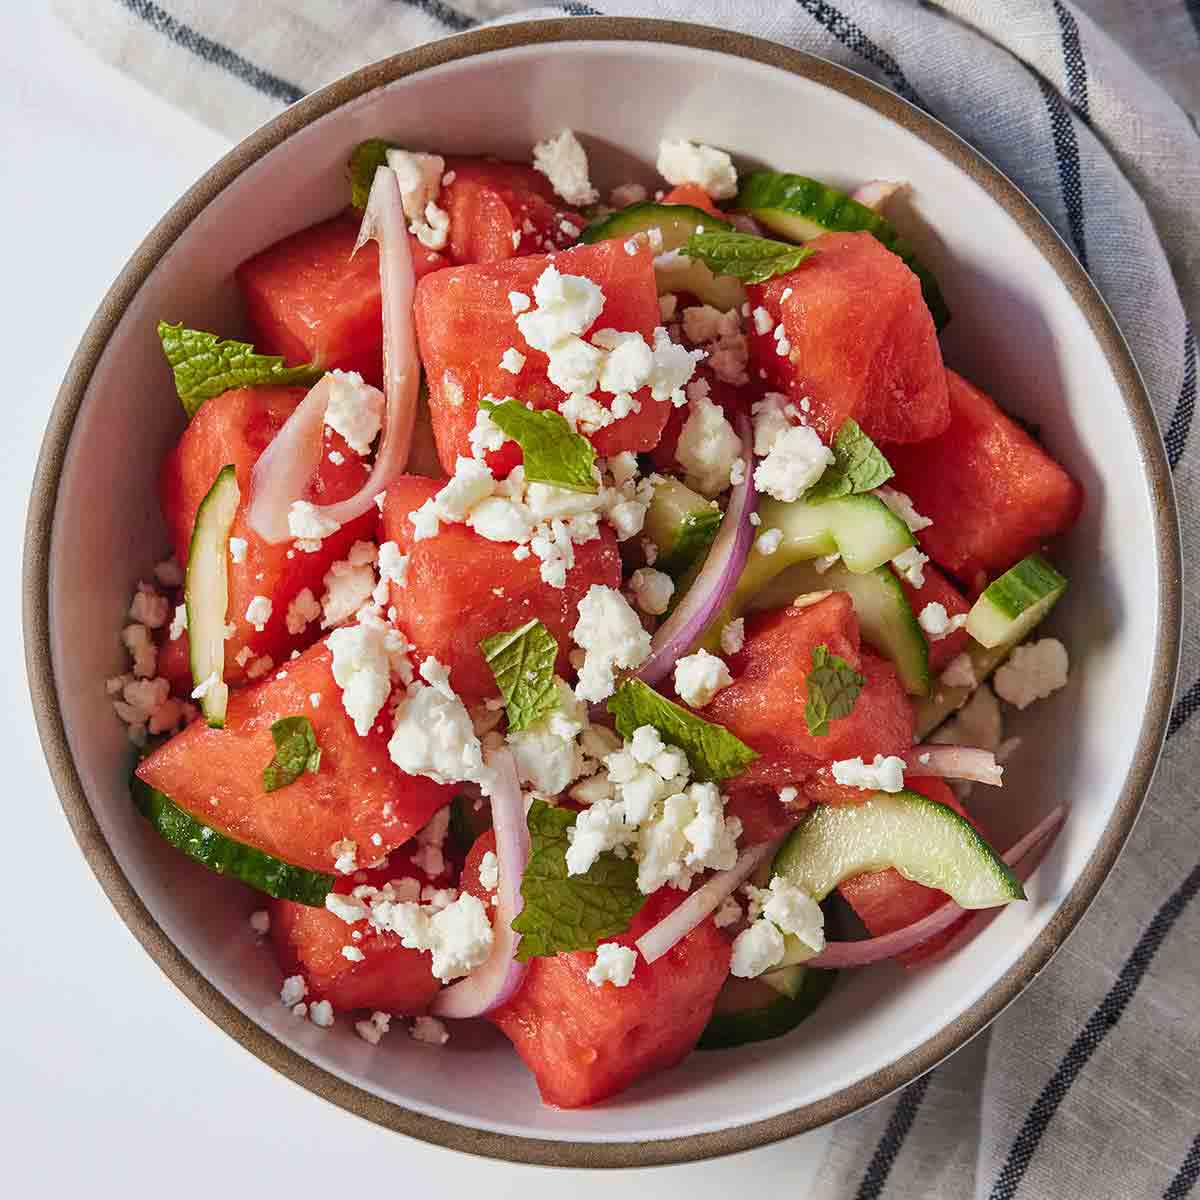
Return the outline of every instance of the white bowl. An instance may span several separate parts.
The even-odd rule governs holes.
[[[449,39],[366,68],[295,105],[220,161],[165,217],[123,271],[83,339],[51,419],[34,489],[26,549],[26,640],[34,703],[56,784],[80,844],[118,911],[165,971],[207,1015],[267,1062],[330,1100],[390,1127],[449,1146],[521,1161],[577,1165],[649,1165],[742,1149],[821,1124],[873,1101],[925,1071],[979,1030],[1034,977],[1081,915],[1113,863],[1145,794],[1165,726],[1176,667],[1180,597],[1178,539],[1168,470],[1143,386],[1113,319],[1075,260],[1023,196],[992,167],[936,122],[866,80],[818,59],[729,33],[679,24],[603,19],[506,26]],[[1024,740],[1002,795],[981,815],[1004,845],[1059,801],[1071,804],[1069,821],[1029,885],[1030,901],[1007,908],[947,958],[911,973],[886,965],[844,976],[816,1016],[785,1039],[731,1051],[698,1054],[592,1110],[558,1111],[541,1106],[531,1075],[491,1028],[459,1031],[443,1053],[394,1035],[372,1050],[342,1021],[328,1033],[295,1019],[279,1004],[274,960],[246,935],[253,895],[190,864],[158,841],[128,802],[129,746],[105,699],[103,680],[125,668],[117,636],[132,587],[167,545],[156,502],[156,470],[183,424],[153,327],[160,316],[231,334],[243,329],[232,269],[249,254],[344,207],[346,154],[358,140],[381,135],[413,147],[525,159],[533,142],[566,126],[580,131],[601,187],[638,177],[648,183],[659,137],[688,136],[731,149],[740,164],[794,169],[845,188],[875,176],[912,183],[911,210],[900,220],[940,279],[954,317],[943,340],[948,361],[1041,431],[1047,445],[1085,486],[1087,505],[1062,554],[1073,585],[1052,620],[1076,664],[1069,688],[1012,723]]]

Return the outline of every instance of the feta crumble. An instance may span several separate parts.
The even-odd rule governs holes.
[[[499,868],[498,859],[495,853],[490,850],[485,852],[480,861],[478,871],[480,885],[488,892],[494,892],[498,886],[499,880]]]
[[[708,498],[713,498],[729,487],[732,466],[742,456],[743,444],[719,405],[702,394],[691,395],[689,415],[680,433],[676,451],[676,460],[684,470],[686,484]]]
[[[769,556],[775,553],[781,544],[783,535],[780,529],[774,528],[763,531],[757,538],[755,542],[755,548],[758,553]]]
[[[578,604],[578,620],[572,631],[573,641],[586,652],[575,693],[580,700],[597,703],[606,699],[615,691],[615,672],[617,668],[637,669],[649,655],[651,639],[627,600],[616,589],[594,583]]]
[[[508,347],[501,356],[500,365],[502,369],[514,375],[519,374],[526,362],[526,357],[514,347]]]
[[[659,145],[656,167],[660,175],[675,187],[688,182],[698,184],[714,199],[727,199],[737,195],[737,173],[730,156],[723,151],[682,139],[662,139]]]
[[[307,983],[302,975],[297,974],[285,978],[281,986],[280,995],[281,1005],[290,1008],[303,1000],[307,993]]]
[[[835,781],[842,785],[866,790],[893,793],[903,790],[905,765],[904,760],[897,756],[885,756],[877,754],[871,763],[865,763],[862,757],[833,761],[831,769]]]
[[[894,557],[891,561],[898,574],[914,588],[922,588],[925,582],[924,567],[929,560],[928,556],[924,554],[913,545]]]
[[[272,602],[268,597],[261,595],[255,595],[246,609],[245,620],[252,625],[257,632],[263,632],[271,616],[273,607]]]
[[[921,628],[931,641],[941,640],[965,626],[969,614],[960,613],[950,618],[944,605],[938,602],[930,602],[921,609],[918,619]]]
[[[629,947],[610,942],[597,945],[595,962],[587,972],[587,979],[590,984],[599,987],[607,983],[617,987],[626,987],[633,977],[637,959],[636,951]]]
[[[374,1011],[369,1019],[355,1021],[355,1030],[362,1039],[373,1046],[377,1046],[389,1030],[391,1017],[388,1013],[381,1011]]]
[[[367,455],[380,431],[385,407],[385,400],[382,392],[364,382],[360,374],[335,370],[330,372],[324,423],[326,427],[341,435],[352,451],[361,456]]]
[[[416,1041],[432,1045],[444,1045],[449,1041],[450,1035],[448,1030],[444,1023],[435,1017],[427,1016],[417,1016],[413,1021],[410,1032],[411,1037]]]
[[[720,643],[723,653],[732,655],[741,651],[745,642],[745,623],[744,618],[737,618],[723,625],[720,636]]]
[[[629,584],[630,590],[638,607],[647,614],[660,615],[667,611],[676,586],[669,575],[650,567],[640,568],[633,573]]]
[[[557,136],[538,142],[533,149],[533,167],[546,177],[557,194],[571,206],[582,207],[596,203],[599,197],[597,190],[590,183],[587,154],[572,130],[564,129]]]
[[[973,664],[969,656],[964,652],[957,655],[943,670],[940,677],[940,682],[944,685],[950,687],[975,688],[979,681],[975,674]]]
[[[286,614],[286,625],[289,635],[296,636],[301,635],[309,623],[321,616],[322,608],[311,589],[306,587],[299,592],[290,602]]]
[[[297,500],[291,504],[288,515],[289,534],[295,539],[306,542],[316,542],[338,531],[340,525],[337,521],[325,514],[315,505],[307,501]]]
[[[366,736],[390,694],[393,673],[404,683],[413,675],[406,655],[411,648],[401,633],[377,618],[364,620],[361,613],[359,622],[336,629],[329,635],[327,643],[332,655],[332,671],[335,681],[341,689],[343,707],[354,722],[358,736]]]
[[[1063,644],[1055,638],[1044,638],[1016,647],[1006,662],[996,671],[993,682],[996,694],[1019,709],[1023,709],[1037,700],[1046,698],[1067,684],[1069,669],[1068,654]]]
[[[891,512],[905,522],[910,531],[916,533],[932,525],[933,521],[917,512],[910,497],[905,493],[886,485],[875,488],[874,494],[888,507]]]
[[[810,487],[820,479],[826,467],[834,463],[834,455],[812,428],[803,425],[789,426],[785,430],[777,432],[771,439],[768,452],[755,469],[754,480],[758,489],[783,502],[794,502]],[[756,447],[759,440],[756,432]]]
[[[784,956],[785,948],[783,936],[779,930],[770,920],[759,917],[734,939],[730,971],[733,976],[741,978],[755,978],[780,963]]]
[[[675,689],[684,703],[694,708],[703,708],[710,703],[718,691],[732,683],[732,678],[725,662],[720,658],[700,648],[696,653],[681,658],[675,663],[674,674]]]

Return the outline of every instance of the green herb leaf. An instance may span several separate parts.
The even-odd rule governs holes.
[[[684,751],[688,758],[694,777],[701,781],[718,781],[734,777],[760,756],[722,726],[706,721],[657,693],[641,680],[631,679],[622,685],[608,703],[608,711],[615,716],[617,731],[628,740],[639,726],[650,725],[657,729],[664,741]]]
[[[526,481],[550,484],[577,492],[596,493],[599,489],[594,474],[595,453],[590,441],[571,430],[564,417],[554,409],[533,411],[512,398],[499,403],[485,398],[480,404],[506,436],[521,445]]]
[[[855,671],[844,659],[830,653],[828,645],[820,644],[812,649],[812,669],[806,678],[807,696],[805,718],[809,733],[814,736],[827,736],[830,721],[847,716],[852,712],[859,694],[865,682],[864,676]]]
[[[510,732],[525,729],[557,706],[558,696],[554,673],[554,667],[558,652],[558,642],[536,617],[515,630],[495,634],[482,640],[479,645],[504,698]]]
[[[321,378],[323,370],[314,364],[286,368],[282,356],[257,354],[250,343],[220,339],[216,334],[190,329],[160,321],[157,328],[163,351],[173,371],[176,390],[189,419],[193,418],[203,402],[233,388],[254,386],[311,385]]]
[[[348,161],[347,168],[351,186],[351,202],[354,208],[361,211],[365,209],[374,177],[378,167],[387,165],[387,151],[393,148],[391,144],[381,139],[370,139],[356,146]]]
[[[854,420],[847,418],[835,437],[832,448],[835,458],[834,463],[828,466],[820,479],[802,497],[806,502],[817,503],[859,493],[869,492],[887,482],[895,473],[885,457]]]
[[[748,283],[761,283],[775,276],[789,272],[817,251],[809,246],[792,244],[734,231],[715,230],[691,234],[684,249],[686,255],[704,262],[714,274],[731,276]]]
[[[317,773],[321,759],[321,753],[312,724],[307,716],[289,716],[272,723],[271,730],[276,749],[273,759],[263,770],[263,787],[266,792],[271,792],[295,782],[304,772]]]
[[[568,831],[575,823],[577,813],[534,800],[527,817],[531,840],[531,854],[522,879],[523,908],[511,927],[522,935],[516,956],[519,961],[571,951],[593,949],[602,941],[624,933],[646,899],[637,887],[637,865],[631,858],[619,859],[612,851],[604,852],[584,875],[567,875],[566,854],[569,845]]]

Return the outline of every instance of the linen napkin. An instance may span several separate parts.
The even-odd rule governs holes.
[[[618,15],[668,17],[750,32],[832,59],[887,86],[953,128],[1016,180],[1065,238],[1111,305],[1148,383],[1175,476],[1189,564],[1200,550],[1198,451],[1188,443],[1197,391],[1197,347],[1192,328],[1200,316],[1200,0],[1007,0],[695,0],[599,0],[531,10],[519,0],[269,0],[232,5],[203,0],[54,0],[63,19],[102,56],[232,138],[241,137],[281,108],[353,68],[413,45],[507,16]],[[1188,584],[1183,662],[1167,747],[1149,802],[1111,880],[1053,964],[989,1031],[898,1096],[838,1124],[812,1195],[824,1197],[1013,1200],[1060,1198],[1182,1200],[1200,1175],[1200,1020],[1195,1009],[1200,958],[1200,813],[1193,799],[1200,723],[1200,623]]]

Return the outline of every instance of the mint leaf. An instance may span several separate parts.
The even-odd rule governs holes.
[[[295,782],[304,772],[317,773],[321,759],[321,752],[310,720],[305,716],[290,716],[272,723],[271,730],[276,749],[274,757],[263,771],[263,791],[271,792]]]
[[[354,208],[361,211],[365,209],[377,167],[387,165],[387,151],[393,148],[391,144],[381,139],[370,139],[357,145],[346,164],[351,186],[351,203]]]
[[[554,673],[554,667],[558,652],[558,642],[536,617],[515,630],[498,633],[481,640],[479,646],[504,698],[510,732],[525,729],[557,706],[558,696]]]
[[[734,231],[716,230],[691,234],[683,251],[686,256],[701,260],[714,274],[732,276],[748,283],[761,283],[777,275],[787,273],[816,252],[812,247],[792,244]]]
[[[203,402],[233,388],[266,385],[311,385],[321,378],[324,371],[313,364],[286,368],[281,356],[257,354],[250,343],[221,339],[214,333],[189,329],[160,320],[157,329],[163,351],[173,371],[176,390],[189,419],[193,418]]]
[[[873,442],[853,419],[848,418],[839,429],[833,442],[834,463],[828,466],[820,479],[802,497],[806,502],[817,503],[859,493],[869,492],[887,482],[895,474],[888,461]]]
[[[814,736],[826,736],[829,732],[829,721],[850,715],[865,681],[864,676],[855,671],[844,659],[830,653],[827,645],[819,644],[812,649],[812,668],[806,679],[807,695],[805,718],[809,733]]]
[[[657,693],[641,680],[631,679],[622,685],[608,703],[608,711],[615,717],[617,731],[628,741],[639,726],[650,725],[657,729],[663,740],[683,750],[688,758],[694,777],[701,781],[718,781],[734,777],[760,756],[722,726],[706,721]]]
[[[518,961],[572,951],[594,949],[600,942],[625,932],[646,899],[637,886],[637,865],[631,858],[619,859],[612,851],[604,852],[585,874],[568,876],[566,861],[569,828],[573,827],[577,813],[536,800],[531,804],[527,819],[531,840],[531,853],[522,880],[523,909],[511,927],[522,935],[516,955]]]
[[[544,483],[579,492],[596,493],[598,489],[594,474],[595,453],[590,441],[573,431],[560,413],[552,409],[533,411],[512,398],[499,403],[485,398],[479,405],[510,440],[516,441],[522,448],[526,481]]]

